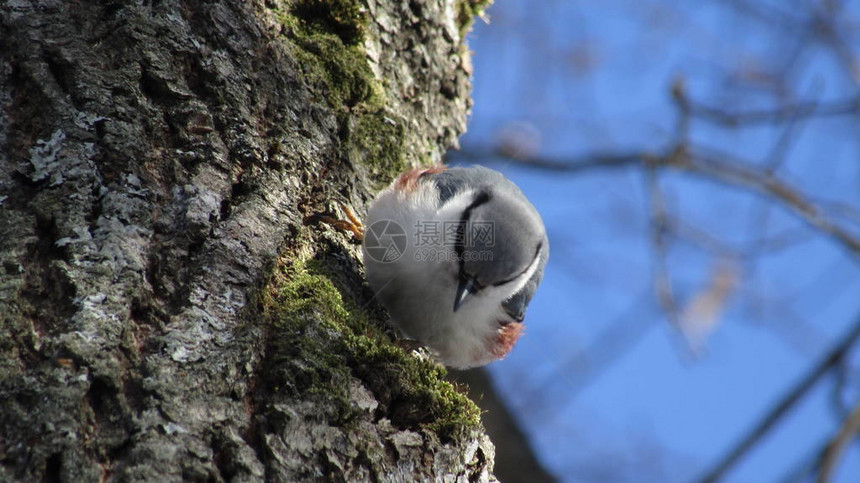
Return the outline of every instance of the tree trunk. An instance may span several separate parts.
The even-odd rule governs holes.
[[[0,480],[92,481],[97,480],[338,480],[491,479],[493,448],[481,429],[475,405],[443,380],[441,368],[391,345],[381,312],[363,282],[357,247],[342,233],[302,222],[318,212],[341,216],[336,200],[362,214],[370,196],[407,166],[437,162],[464,129],[469,104],[469,55],[462,39],[474,13],[488,1],[446,0],[144,1],[129,3],[117,1],[7,0],[0,11],[0,417]]]

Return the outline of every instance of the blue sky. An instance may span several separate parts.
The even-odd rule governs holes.
[[[671,326],[653,294],[654,253],[649,234],[648,191],[642,170],[636,167],[565,174],[548,173],[499,159],[483,159],[489,166],[500,169],[520,185],[544,217],[553,251],[545,279],[527,314],[527,332],[508,359],[490,366],[495,381],[527,432],[545,466],[568,481],[692,481],[720,459],[860,317],[860,262],[787,211],[757,195],[680,173],[664,172],[658,180],[670,214],[734,247],[751,247],[757,238],[790,240],[788,244],[739,265],[738,285],[701,352],[693,355],[679,332]],[[540,156],[569,159],[595,151],[660,150],[672,143],[675,121],[669,86],[682,78],[690,97],[727,110],[767,108],[793,101],[829,102],[858,95],[857,81],[825,46],[815,46],[794,29],[790,34],[725,6],[732,2],[604,1],[600,2],[500,0],[489,9],[490,25],[478,23],[469,41],[474,54],[474,106],[468,132],[462,139],[463,153],[485,152],[515,135],[531,139]],[[732,129],[694,121],[690,137],[695,143],[761,167],[780,153],[786,154],[776,174],[831,210],[839,223],[860,234],[860,220],[834,202],[860,207],[860,155],[856,115],[796,123],[788,132],[784,123]],[[733,482],[781,481],[802,465],[836,431],[841,420],[833,409],[833,380],[825,379],[725,478]],[[671,243],[666,261],[678,301],[682,305],[708,286],[716,261],[714,255],[690,242]],[[844,456],[836,482],[860,481],[860,447],[856,442]],[[775,68],[784,74],[785,85],[779,96],[757,82]],[[860,392],[855,354],[853,378],[842,398],[856,405]],[[763,8],[783,12],[781,2],[753,2]],[[809,2],[804,5],[784,14],[797,19]],[[845,44],[857,50],[860,38],[849,37]],[[857,14],[857,6],[850,2],[844,18]],[[749,83],[740,85],[731,77],[744,76]]]

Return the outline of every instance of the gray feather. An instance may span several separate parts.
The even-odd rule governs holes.
[[[525,198],[521,191],[500,173],[494,170],[478,166],[466,168],[460,167],[449,168],[446,170],[432,175],[439,191],[441,204],[445,204],[450,199],[460,192],[467,188],[476,188],[482,186],[492,186],[505,185],[518,193],[520,197]]]
[[[440,205],[444,204],[459,193],[467,189],[479,189],[486,186],[491,187],[495,190],[503,190],[520,199],[528,206],[532,206],[520,189],[499,172],[491,169],[479,166],[465,168],[461,167],[454,167],[431,175],[439,191]],[[502,303],[503,308],[516,322],[523,319],[525,310],[532,298],[542,278],[549,254],[549,245],[546,233],[544,233],[537,269],[521,290]]]

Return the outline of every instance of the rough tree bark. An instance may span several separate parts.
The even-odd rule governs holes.
[[[491,479],[493,449],[480,426],[475,405],[441,379],[440,368],[397,349],[381,328],[382,317],[363,283],[355,245],[343,234],[303,223],[309,214],[337,210],[336,199],[362,213],[370,197],[404,166],[437,162],[464,129],[469,102],[469,56],[462,37],[484,0],[383,0],[119,1],[7,0],[0,8],[0,417],[0,480],[92,481],[97,480],[334,480]]]

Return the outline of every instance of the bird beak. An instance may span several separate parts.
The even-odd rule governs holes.
[[[469,297],[474,293],[475,285],[475,279],[472,277],[466,277],[460,279],[455,299],[453,311],[456,312]]]

